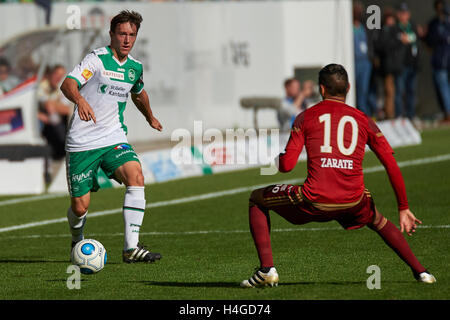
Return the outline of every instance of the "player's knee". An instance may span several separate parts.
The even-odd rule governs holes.
[[[144,177],[141,170],[134,170],[134,172],[133,172],[127,176],[124,182],[126,186],[144,186]]]
[[[73,203],[72,204],[72,212],[76,215],[80,217],[84,215],[87,211],[88,210],[88,206],[87,204],[80,201],[78,201]]]
[[[387,220],[382,214],[377,211],[376,210],[373,221],[368,225],[369,227],[370,228],[376,231],[381,230],[384,226],[386,224]]]
[[[144,177],[142,173],[143,172],[139,172],[136,177],[136,182],[138,186],[144,186]]]
[[[142,187],[144,186],[144,175],[143,175],[141,170],[138,170],[136,169],[126,175],[122,181],[127,187],[131,186],[135,186]]]
[[[127,186],[144,186],[144,177],[142,173],[143,172],[138,171],[133,174],[131,179],[128,180]]]

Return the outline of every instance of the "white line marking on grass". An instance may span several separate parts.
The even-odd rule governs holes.
[[[4,206],[22,203],[34,201],[45,200],[64,197],[68,197],[68,193],[57,193],[55,194],[48,194],[32,196],[19,198],[0,201],[0,206]],[[450,160],[450,154],[444,154],[437,156],[417,159],[398,162],[399,167],[403,167],[412,166],[430,163]],[[364,169],[364,173],[369,173],[383,171],[385,167],[381,166],[375,166],[368,168]],[[274,182],[274,184],[281,183],[296,183],[302,180],[293,179],[293,180],[282,181],[278,182]],[[248,191],[246,189],[241,192]],[[258,187],[257,185],[252,187]]]
[[[268,185],[266,184],[260,184],[262,185],[257,185],[232,189],[209,193],[193,196],[176,199],[172,200],[162,201],[157,202],[146,205],[146,208],[154,208],[167,206],[186,203],[202,200],[214,198],[246,192],[250,191],[254,189],[263,187]],[[30,223],[12,226],[8,227],[0,228],[0,233],[17,230],[57,223],[66,222],[67,217],[40,221]],[[114,214],[122,212],[122,208],[118,208],[114,209],[106,210],[90,213],[89,214],[89,218],[97,217],[102,216]],[[289,184],[298,183],[304,180],[302,179],[291,179],[273,183],[273,184],[282,183]]]
[[[148,204],[145,208],[152,208],[161,207],[198,201],[208,199],[221,197],[241,193],[246,192],[272,184],[293,184],[302,182],[305,179],[292,179],[276,182],[269,182],[266,184],[260,184],[252,186],[243,187],[198,195],[171,200],[157,202]],[[0,228],[0,233],[40,226],[68,221],[65,217],[61,218],[34,222],[18,225],[8,227]],[[406,167],[450,160],[450,154],[445,154],[437,156],[399,162],[398,163],[399,167]],[[114,214],[122,212],[122,208],[116,208],[118,209],[113,209],[89,213],[89,218],[90,218]],[[374,166],[364,170],[364,173],[370,173],[384,171],[384,166]]]
[[[191,231],[169,232],[140,232],[140,236],[144,236],[148,235],[153,236],[169,236],[173,235],[176,236],[191,235],[214,234],[228,234],[249,233],[250,235],[250,230],[199,230],[197,231]],[[51,238],[67,238],[72,236],[69,234],[46,234],[42,235],[38,234],[33,235],[13,236],[0,237],[0,241],[3,240],[34,239]],[[312,232],[321,231],[347,231],[341,227],[329,227],[317,228],[312,228],[292,228],[272,229],[271,232],[305,232],[314,231]],[[423,226],[418,226],[419,229],[450,229],[450,225],[425,225]],[[123,236],[123,233],[118,233],[104,234],[100,233],[96,234],[89,234],[89,237],[108,237]]]
[[[12,199],[0,201],[0,206],[12,205],[15,204],[29,202],[34,201],[51,199],[63,197],[68,196],[68,194],[64,193],[56,193],[54,194],[48,194],[32,196],[27,197],[23,197]]]

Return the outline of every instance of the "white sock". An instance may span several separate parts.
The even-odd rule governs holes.
[[[83,231],[85,222],[86,220],[87,210],[86,212],[83,216],[79,217],[72,211],[71,206],[67,211],[67,217],[70,228],[70,229],[72,236],[72,241],[77,242],[78,242],[84,239]]]
[[[123,209],[124,223],[124,250],[136,248],[139,241],[139,235],[140,227],[143,221],[146,202],[145,198],[144,187],[134,186],[128,186],[126,190],[124,201]]]

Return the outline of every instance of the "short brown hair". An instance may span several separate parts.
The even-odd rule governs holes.
[[[348,80],[348,75],[345,69],[342,65],[336,64],[329,64],[322,68],[319,73],[319,85],[323,85],[329,94],[333,96],[346,96],[349,83]]]
[[[142,16],[137,12],[133,11],[126,10],[122,10],[121,12],[112,18],[110,26],[110,31],[114,33],[117,26],[119,24],[123,23],[128,22],[135,25],[138,31],[140,27],[140,25],[143,20]]]
[[[295,78],[289,78],[285,80],[284,83],[284,87],[286,88],[292,83],[295,81],[297,81],[297,79]]]

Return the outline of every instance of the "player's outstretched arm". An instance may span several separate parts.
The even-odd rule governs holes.
[[[370,148],[376,155],[385,168],[396,196],[398,206],[399,214],[400,229],[403,234],[404,230],[410,237],[415,231],[417,224],[421,224],[422,222],[416,218],[409,208],[405,185],[403,177],[399,167],[394,157],[392,148],[376,124],[369,117],[368,119],[369,137],[368,144]]]
[[[78,84],[74,79],[70,78],[66,78],[62,84],[60,88],[66,98],[77,105],[77,108],[80,119],[86,121],[93,120],[96,124],[96,119],[93,110],[87,101],[83,97],[80,93],[78,89]]]
[[[377,156],[385,168],[396,196],[398,204],[399,214],[400,231],[403,233],[404,231],[410,236],[414,233],[417,227],[417,224],[422,224],[409,209],[404,181],[400,170],[392,153],[388,152],[376,152]]]
[[[131,96],[134,103],[139,110],[144,116],[151,127],[161,132],[163,128],[159,121],[154,117],[151,109],[148,95],[145,90],[142,90],[141,93],[137,94],[132,93]]]
[[[416,229],[418,224],[422,224],[422,222],[418,219],[415,216],[410,210],[408,206],[407,198],[406,194],[406,190],[401,172],[392,154],[386,154],[379,157],[387,172],[392,186],[396,195],[398,204],[399,212],[399,218],[400,230],[403,234],[404,231],[408,236],[412,236]]]

